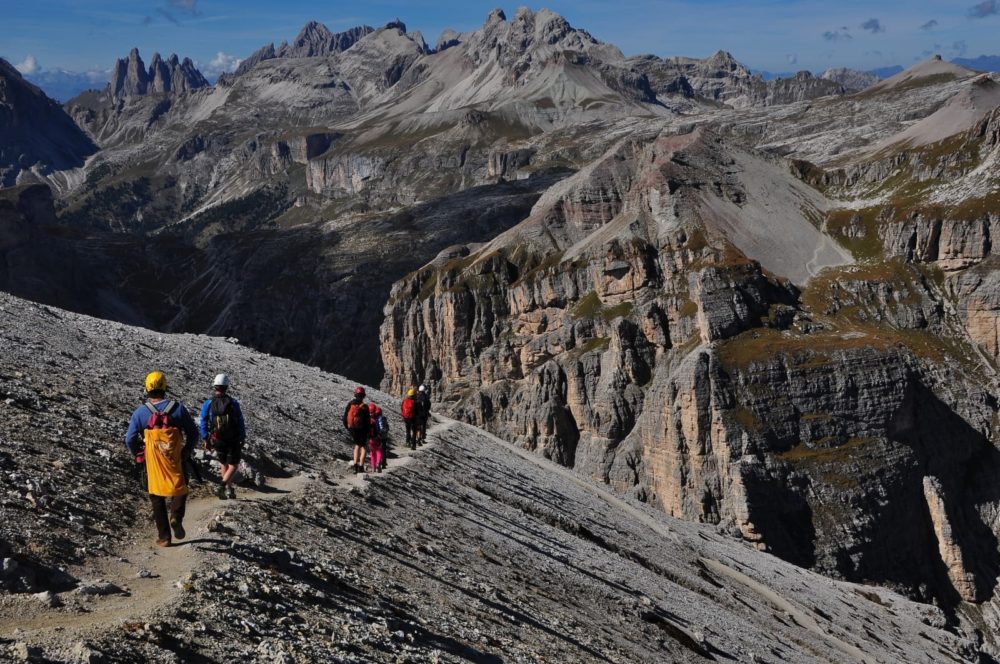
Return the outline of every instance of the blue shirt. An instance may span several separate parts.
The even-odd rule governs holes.
[[[212,399],[205,401],[202,407],[200,417],[200,431],[202,439],[208,439],[210,435],[209,426],[211,419],[210,411],[211,407]],[[245,422],[241,407],[237,399],[230,397],[238,428],[238,442],[243,443],[246,438],[246,433]]]
[[[151,413],[147,405],[143,404],[134,411],[130,419],[129,425],[125,438],[125,445],[134,456],[141,450],[144,444],[144,432]],[[198,430],[190,414],[181,401],[173,401],[177,406],[170,416],[179,426],[186,436],[186,451],[198,443]],[[163,411],[172,400],[166,399],[152,405],[160,412]]]

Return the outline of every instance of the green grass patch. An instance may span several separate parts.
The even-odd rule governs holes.
[[[826,230],[859,261],[872,261],[881,259],[884,254],[884,248],[878,234],[878,219],[879,209],[874,207],[857,210],[836,210],[828,213]]]
[[[585,341],[585,342],[577,347],[581,355],[596,351],[606,351],[610,345],[610,339],[602,337],[595,337]]]
[[[692,317],[698,314],[698,307],[697,303],[690,299],[685,299],[678,310],[679,317]]]
[[[619,317],[625,317],[630,316],[634,308],[632,302],[623,302],[619,304],[605,309],[600,313],[600,317],[604,320],[609,322]]]
[[[815,444],[809,445],[802,443],[784,452],[778,453],[777,457],[785,461],[794,462],[843,462],[849,460],[859,451],[877,440],[866,437],[851,438],[842,444],[837,444],[837,438],[828,436],[818,440]]]
[[[591,291],[581,299],[577,303],[574,307],[571,315],[576,320],[587,318],[595,318],[601,311],[603,305],[596,291]]]

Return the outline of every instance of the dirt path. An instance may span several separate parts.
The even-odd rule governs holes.
[[[391,448],[391,456],[387,460],[387,468],[381,473],[364,473],[348,476],[338,483],[339,488],[364,490],[372,482],[378,482],[379,478],[391,473],[399,468],[410,464],[417,455],[423,450],[436,448],[435,438],[441,432],[451,428],[455,422],[435,417],[432,424],[427,429],[427,442],[415,450],[411,450],[403,443],[394,444]]]
[[[8,596],[0,607],[0,638],[14,637],[31,640],[57,633],[61,639],[80,638],[116,624],[142,622],[157,610],[179,599],[184,591],[185,581],[189,574],[205,567],[207,557],[204,550],[228,544],[226,536],[210,532],[209,525],[220,510],[229,507],[238,509],[240,503],[277,500],[299,493],[312,481],[302,474],[286,479],[269,477],[266,491],[241,490],[240,499],[234,502],[222,501],[214,497],[200,496],[189,501],[185,517],[186,538],[164,549],[152,545],[153,532],[151,524],[146,524],[142,536],[116,555],[105,557],[67,571],[86,585],[99,581],[112,584],[124,591],[105,595],[84,595],[71,591],[58,596],[65,605],[59,608],[48,608],[31,596]],[[403,445],[393,445],[386,470],[382,473],[353,474],[342,475],[335,485],[340,489],[363,491],[382,477],[410,464],[419,451],[436,447],[432,437],[454,425],[450,420],[443,422],[436,418],[428,431],[428,442],[414,451]]]
[[[79,635],[123,621],[140,621],[157,609],[177,599],[183,591],[185,577],[203,564],[205,557],[202,547],[223,544],[227,541],[222,536],[209,532],[208,527],[218,510],[244,502],[277,500],[301,491],[311,481],[302,474],[287,479],[269,478],[267,491],[241,490],[241,499],[232,503],[212,497],[197,497],[189,502],[185,517],[186,538],[166,548],[155,547],[152,542],[153,532],[151,524],[147,524],[142,536],[117,555],[99,559],[90,565],[69,569],[70,574],[83,580],[85,585],[99,580],[110,583],[125,591],[104,595],[83,595],[73,591],[59,596],[66,606],[56,609],[47,608],[30,596],[12,596],[0,609],[0,637],[17,636],[23,638],[35,633],[59,631],[63,637],[69,632]]]

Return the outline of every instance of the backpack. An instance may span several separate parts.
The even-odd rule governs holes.
[[[146,429],[165,429],[173,427],[172,419],[169,414],[176,408],[177,403],[173,401],[169,401],[166,406],[162,411],[158,410],[152,402],[147,402],[146,407],[150,410],[151,414],[147,421]]]
[[[412,397],[407,397],[402,400],[401,413],[404,420],[413,420],[417,414],[417,405],[415,401]]]
[[[388,422],[384,415],[378,415],[375,420],[375,427],[378,434],[380,438],[384,438],[388,433]]]
[[[367,428],[369,423],[368,410],[368,406],[362,402],[357,402],[353,401],[349,404],[347,416],[347,428],[351,430],[363,430]]]
[[[423,419],[429,417],[430,413],[430,400],[429,395],[425,392],[419,392],[416,399],[420,415]]]
[[[146,455],[145,464],[147,474],[148,492],[152,495],[167,497],[188,494],[183,468],[184,435],[179,427],[178,417],[170,415],[178,408],[178,402],[169,401],[161,412],[149,401],[146,405],[150,414],[144,434],[144,442]]]
[[[209,423],[213,441],[228,442],[236,442],[239,436],[238,425],[232,398],[227,396],[213,397],[210,407],[210,413],[211,419]]]

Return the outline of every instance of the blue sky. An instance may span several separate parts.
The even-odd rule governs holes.
[[[701,57],[723,48],[754,69],[785,71],[843,66],[865,69],[898,64],[906,66],[937,51],[947,58],[999,53],[1000,0],[937,2],[919,0],[878,2],[795,0],[550,0],[543,5],[565,16],[572,24],[620,47],[626,54],[647,53]],[[154,51],[191,57],[210,73],[217,73],[264,44],[293,38],[303,23],[314,18],[337,30],[364,23],[377,26],[398,16],[433,45],[442,28],[465,30],[480,26],[492,7],[501,6],[511,17],[518,5],[497,5],[495,1],[368,0],[361,2],[295,0],[38,0],[31,2],[5,2],[0,55],[25,69],[85,71],[106,69],[133,46],[138,46],[147,62]]]

